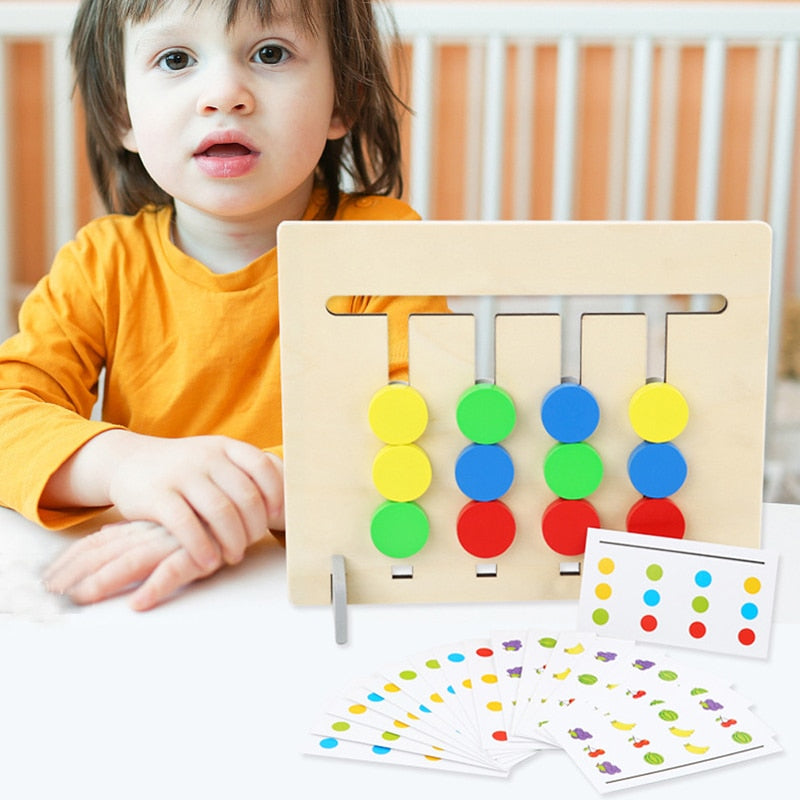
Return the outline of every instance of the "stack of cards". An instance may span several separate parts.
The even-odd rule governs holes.
[[[538,631],[499,632],[486,638],[439,647],[388,666],[373,675],[354,682],[331,702],[311,730],[304,752],[319,755],[505,777],[516,764],[547,748],[562,748],[600,793],[731,764],[780,751],[772,733],[750,710],[750,703],[719,678],[681,665],[651,646],[600,637],[592,633]]]

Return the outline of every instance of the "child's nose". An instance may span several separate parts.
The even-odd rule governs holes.
[[[209,75],[198,98],[198,113],[207,114],[216,112],[246,114],[251,113],[254,106],[254,97],[244,78],[235,68],[223,67]]]

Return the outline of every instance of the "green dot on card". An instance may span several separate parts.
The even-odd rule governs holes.
[[[609,614],[607,610],[603,608],[599,608],[594,610],[592,614],[592,618],[593,622],[597,625],[604,625],[608,623],[609,619]]]
[[[660,565],[656,564],[652,564],[647,567],[646,572],[647,577],[651,580],[656,581],[660,580],[663,575],[663,569]]]

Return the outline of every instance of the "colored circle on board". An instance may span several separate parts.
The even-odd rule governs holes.
[[[493,558],[505,552],[513,543],[516,533],[516,524],[513,515],[506,505],[498,500],[487,502],[472,501],[463,507],[457,519],[457,537],[463,549],[470,554],[478,558]]]
[[[324,749],[330,750],[336,748],[340,742],[335,738],[331,737],[327,737],[319,740],[319,746]]]
[[[455,478],[460,490],[471,499],[481,501],[489,501],[498,499],[508,491],[514,479],[514,465],[509,453],[499,444],[472,444],[463,449],[457,458],[455,466]]]
[[[546,483],[554,494],[563,499],[574,500],[586,498],[598,488],[603,478],[603,465],[600,456],[592,446],[584,441],[576,443],[559,443],[552,447],[546,455],[544,463],[544,475]]]
[[[629,477],[634,488],[644,496],[650,498],[664,498],[677,492],[684,484],[687,474],[687,465],[684,457],[678,448],[670,442],[662,443],[641,442],[630,454],[627,466]]]
[[[418,440],[428,425],[428,410],[425,400],[419,392],[408,384],[392,383],[383,387],[373,396],[368,409],[368,418],[371,429],[380,440],[387,444],[408,444]]]
[[[706,570],[699,570],[694,577],[694,581],[697,586],[701,588],[706,588],[711,585],[712,581],[712,577],[710,573]]]
[[[669,383],[656,381],[647,383],[636,391],[630,400],[628,412],[633,429],[644,441],[657,443],[666,442],[676,438],[686,427],[689,417],[688,404],[680,391]]]
[[[701,639],[706,635],[707,631],[706,626],[702,622],[696,621],[691,623],[689,627],[689,633],[692,638],[697,639]]]
[[[644,632],[651,632],[655,630],[658,626],[658,622],[656,618],[652,615],[644,615],[640,621],[640,626]]]
[[[743,618],[749,620],[753,620],[758,616],[759,610],[757,606],[753,603],[746,603],[742,605],[740,612]]]
[[[600,528],[599,516],[591,503],[583,499],[575,500],[567,500],[559,498],[552,502],[545,510],[542,517],[542,531],[543,537],[550,549],[562,555],[572,556],[582,554],[585,550],[587,532],[588,528]]]
[[[668,498],[642,498],[633,505],[629,511],[626,520],[626,527],[629,532],[661,536],[672,538],[683,538],[685,531],[685,518],[676,504]]]
[[[372,479],[376,488],[384,498],[398,502],[406,502],[416,500],[429,488],[432,478],[432,469],[430,461],[424,450],[414,443],[403,445],[385,445],[377,454],[372,465]]]
[[[737,637],[740,643],[745,646],[750,646],[755,642],[756,638],[755,632],[749,628],[742,628],[739,632]]]
[[[456,411],[457,425],[464,436],[471,441],[481,444],[495,444],[506,438],[512,431],[516,422],[516,411],[513,401],[508,392],[492,383],[478,383],[465,391],[459,399]]]
[[[565,382],[549,390],[543,399],[540,412],[543,425],[548,434],[559,442],[572,443],[583,441],[593,434],[599,422],[599,407],[593,394],[579,383]]]
[[[407,558],[419,552],[426,544],[430,528],[427,516],[422,508],[413,502],[403,503],[388,501],[377,508],[371,520],[371,537],[374,545],[378,551],[391,558]]]
[[[761,587],[761,583],[759,579],[751,576],[747,578],[744,582],[744,590],[749,594],[756,594],[760,591]]]

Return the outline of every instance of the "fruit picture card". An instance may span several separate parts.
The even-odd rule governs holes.
[[[766,658],[768,652],[777,568],[777,555],[769,551],[590,528],[587,537],[583,575],[578,608],[578,628],[603,635],[746,656]]]

